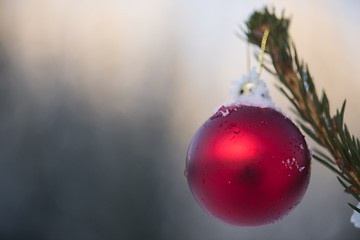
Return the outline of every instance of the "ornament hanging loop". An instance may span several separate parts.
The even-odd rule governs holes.
[[[269,28],[268,30],[267,28],[264,32],[261,43],[261,52],[258,58],[258,60],[260,64],[257,71],[258,73],[259,78],[260,76],[262,71],[263,65],[264,56],[266,47],[267,40],[270,32]]]
[[[250,42],[248,42],[248,76],[246,76],[246,79],[242,80],[242,82],[239,86],[239,87],[236,91],[236,96],[249,95],[254,95],[252,96],[258,95],[262,98],[271,99],[265,84],[260,78],[261,72],[263,67],[263,63],[266,46],[267,41],[270,31],[269,29],[266,29],[263,34],[263,35],[260,47],[261,47],[261,52],[258,57],[258,61],[260,64],[257,69],[250,70]],[[259,89],[258,89],[261,84],[263,86],[260,91]]]

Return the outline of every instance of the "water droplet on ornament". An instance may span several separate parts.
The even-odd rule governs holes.
[[[300,148],[304,150],[304,146],[301,144],[300,143]]]
[[[236,134],[239,134],[240,133],[240,129],[239,128],[235,128],[233,132]]]

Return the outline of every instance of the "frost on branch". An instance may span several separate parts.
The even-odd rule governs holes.
[[[355,211],[354,209],[354,212],[351,218],[351,223],[353,223],[356,228],[360,228],[360,213]],[[360,208],[360,201],[357,206],[357,208]]]

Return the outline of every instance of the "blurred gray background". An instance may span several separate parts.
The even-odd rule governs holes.
[[[360,2],[355,0],[277,1],[154,0],[112,0],[1,0],[0,5],[0,150],[0,239],[88,239],[177,239],[181,240],[254,239],[360,239],[360,229],[355,229],[350,222],[352,211],[345,202],[357,203],[345,193],[333,174],[317,162],[313,162],[310,186],[301,204],[285,219],[275,224],[257,228],[240,228],[226,225],[212,218],[197,205],[191,194],[184,176],[185,158],[188,145],[197,128],[207,119],[215,108],[230,100],[231,79],[240,78],[247,70],[246,44],[234,35],[252,12],[266,4],[270,4],[292,16],[291,33],[300,54],[308,63],[319,90],[325,88],[334,110],[340,106],[344,98],[348,99],[346,121],[353,134],[360,137],[358,100],[360,86],[359,43]],[[273,87],[276,80],[264,72],[263,77],[268,83],[273,100],[290,116],[288,101]],[[252,65],[258,66],[253,58]]]

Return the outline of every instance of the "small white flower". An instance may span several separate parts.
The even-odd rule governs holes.
[[[254,66],[251,71],[249,75],[245,75],[239,80],[233,80],[234,87],[230,90],[235,99],[235,103],[240,103],[240,104],[257,106],[264,107],[270,107],[275,108],[275,106],[271,99],[268,89],[265,83],[261,78],[260,80],[258,74]],[[241,94],[242,91],[245,94]],[[250,91],[249,88],[249,83],[250,85]]]

